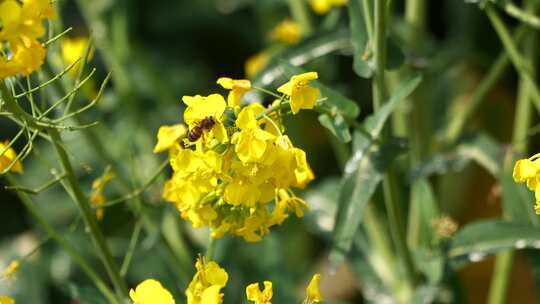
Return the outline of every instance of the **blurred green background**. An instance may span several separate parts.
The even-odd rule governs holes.
[[[151,154],[159,125],[181,122],[182,116],[181,96],[225,92],[214,83],[218,77],[244,78],[245,59],[271,46],[267,33],[278,23],[291,15],[287,2],[279,0],[116,1],[112,0],[74,1],[58,0],[57,4],[64,27],[74,27],[69,36],[91,35],[105,38],[112,60],[98,50],[92,62],[98,69],[97,84],[111,68],[116,77],[97,108],[84,116],[85,121],[100,121],[96,129],[119,166],[136,186],[145,182],[165,156]],[[378,302],[379,290],[359,279],[363,270],[362,256],[338,269],[331,269],[327,261],[340,175],[339,157],[335,157],[330,136],[318,123],[315,114],[307,112],[290,119],[286,122],[292,140],[306,151],[317,178],[303,194],[312,208],[304,220],[293,218],[277,228],[260,243],[252,244],[227,236],[218,242],[215,259],[229,272],[230,281],[225,290],[225,303],[245,303],[244,287],[250,282],[274,281],[274,303],[297,303],[312,273],[323,273],[322,288],[330,303],[351,303]],[[402,45],[408,61],[424,71],[423,93],[434,109],[431,123],[434,134],[442,130],[455,108],[467,102],[467,98],[501,50],[501,45],[487,18],[476,5],[454,0],[429,1],[427,32],[420,45],[413,48]],[[144,230],[126,277],[130,287],[149,277],[160,280],[183,303],[183,293],[193,273],[196,254],[204,252],[208,233],[203,229],[193,230],[188,223],[181,221],[174,207],[159,199],[163,177],[144,196],[144,208],[154,223],[153,229]],[[104,303],[84,275],[54,243],[49,240],[23,264],[16,281],[0,281],[0,293],[15,294],[19,303]],[[500,193],[494,179],[475,164],[467,163],[456,168],[446,168],[445,180],[435,178],[441,209],[462,225],[477,219],[500,216]],[[46,238],[11,192],[0,189],[1,212],[0,265],[26,254]],[[516,73],[509,68],[505,75],[485,100],[466,129],[471,134],[483,129],[500,142],[510,142],[517,81]],[[362,110],[361,119],[372,112],[370,82],[353,74],[351,48],[344,47],[325,56],[310,61],[305,68],[318,71],[323,82],[358,102]],[[78,217],[78,209],[59,185],[32,197],[42,213],[104,274],[90,239]],[[469,303],[485,303],[493,261],[489,258],[459,270],[461,296],[457,294],[452,302]],[[102,227],[110,242],[115,256],[121,261],[137,220],[123,203],[106,210]],[[97,156],[78,132],[68,132],[65,141],[81,180],[89,194],[91,181],[102,173],[107,164]],[[33,187],[51,179],[50,170],[59,167],[48,143],[39,141],[35,151],[24,163],[26,172],[19,180],[25,186]],[[529,267],[526,260],[519,255],[512,276],[510,294],[513,303],[532,303],[536,301]],[[346,9],[339,8],[329,16],[310,15],[318,26],[315,36],[328,37],[349,29]],[[393,21],[398,38],[403,17],[403,0],[393,2]],[[13,137],[18,128],[6,120],[0,120],[1,140]],[[120,182],[115,180],[106,193],[109,198],[122,195]],[[175,256],[162,240],[163,234],[173,240],[173,252],[182,252]],[[267,103],[272,101],[254,94],[248,99]],[[533,152],[539,142],[533,137]],[[290,49],[302,49],[302,43]],[[515,20],[505,19],[511,25]]]

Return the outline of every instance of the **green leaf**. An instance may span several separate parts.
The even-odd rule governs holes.
[[[331,258],[334,264],[341,263],[351,247],[352,238],[358,229],[361,222],[364,209],[381,180],[388,165],[398,154],[405,150],[403,142],[395,141],[382,147],[374,142],[381,134],[385,124],[398,103],[412,93],[421,81],[421,76],[416,76],[405,82],[398,88],[393,96],[375,113],[366,119],[363,130],[355,130],[353,137],[353,155],[347,163],[340,193],[338,210],[334,230],[334,247],[331,254]]]
[[[349,26],[351,34],[351,40],[353,47],[353,69],[356,74],[363,78],[370,78],[373,76],[375,67],[373,53],[371,46],[364,16],[364,9],[359,0],[348,1],[349,20],[350,18]],[[386,40],[387,52],[386,65],[386,69],[395,69],[401,66],[405,60],[405,55],[399,46],[390,35]]]
[[[399,141],[392,141],[382,146],[375,144],[371,145],[367,150],[360,152],[362,154],[356,162],[357,166],[354,174],[347,174],[344,178],[338,201],[339,206],[336,218],[334,230],[334,245],[331,253],[330,258],[334,265],[339,264],[343,261],[350,248],[362,219],[363,215],[364,209],[374,193],[377,187],[382,180],[385,172],[388,167],[397,156],[404,151],[403,143]]]
[[[371,78],[374,72],[374,68],[369,61],[365,60],[365,56],[368,46],[368,35],[364,18],[363,6],[361,5],[359,0],[353,0],[348,2],[348,9],[350,21],[349,25],[351,34],[351,40],[353,47],[354,54],[353,55],[353,71],[359,76],[365,78]]]
[[[404,62],[405,60],[405,56],[403,52],[392,36],[388,36],[386,40],[387,50],[387,54],[386,69],[391,70],[399,68]]]
[[[426,248],[430,248],[434,239],[432,223],[432,220],[440,217],[440,211],[431,186],[427,179],[418,179],[413,182],[411,192],[411,203],[409,215],[409,222],[407,238],[410,248],[418,248],[422,247]]]
[[[383,129],[385,123],[388,118],[395,109],[398,103],[410,95],[422,81],[422,75],[417,75],[405,81],[397,88],[395,92],[383,105],[375,114],[367,118],[365,123],[367,131],[371,134],[372,137],[376,137],[379,136]]]
[[[310,82],[310,85],[319,89],[321,94],[320,98],[327,98],[324,101],[324,106],[329,108],[335,113],[340,114],[344,117],[353,119],[357,117],[360,113],[360,109],[358,105],[355,101],[344,96],[337,91],[325,85],[320,81],[316,80]],[[289,78],[295,75],[307,72],[303,69],[295,66],[287,62],[283,61],[281,65],[285,75]]]
[[[338,114],[331,118],[328,114],[321,114],[318,119],[322,126],[326,128],[342,142],[347,142],[351,141],[351,133],[350,135],[349,127],[345,121],[342,115]]]
[[[267,86],[282,78],[285,72],[282,67],[282,62],[284,61],[295,66],[301,66],[316,59],[338,51],[343,51],[352,49],[349,31],[342,28],[326,34],[318,35],[303,41],[297,45],[284,50],[279,50],[272,55],[272,58],[263,70],[255,76],[252,82],[256,85],[261,86]]]
[[[488,220],[470,224],[459,230],[455,236],[451,239],[448,255],[451,258],[466,258],[472,261],[476,261],[481,259],[487,255],[503,250],[514,248],[520,249],[527,248],[540,248],[540,228],[519,222],[510,222],[499,220]]]

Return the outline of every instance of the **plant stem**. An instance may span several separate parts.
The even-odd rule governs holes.
[[[493,273],[489,292],[488,301],[489,304],[501,304],[506,303],[506,300],[509,282],[509,278],[511,273],[514,254],[514,250],[509,250],[504,252],[498,253],[495,260],[494,273]]]
[[[505,24],[504,24],[495,8],[489,3],[487,3],[485,9],[487,15],[500,38],[509,57],[520,76],[530,87],[530,92],[532,100],[538,112],[540,113],[540,90],[537,86],[535,79],[531,72],[531,67],[526,65],[510,33]]]
[[[405,265],[407,279],[414,286],[416,282],[416,274],[413,262],[405,238],[403,214],[400,209],[399,199],[396,176],[393,168],[390,168],[387,173],[383,181],[383,186],[384,198],[389,220],[389,227],[393,242],[400,257],[402,258]],[[385,98],[385,72],[386,50],[386,0],[375,0],[375,13],[374,20],[375,24],[374,33],[375,38],[374,55],[376,68],[373,83],[373,107],[375,112],[383,105]],[[385,130],[390,131],[390,127]]]
[[[65,173],[67,181],[74,195],[75,200],[88,227],[97,248],[100,257],[115,288],[117,295],[121,297],[127,298],[127,287],[121,276],[118,268],[111,254],[110,250],[102,233],[98,225],[97,220],[88,200],[83,193],[77,180],[72,166],[68,156],[64,148],[63,142],[57,130],[52,128],[47,130],[50,136]]]
[[[526,75],[520,72],[520,77],[517,102],[514,121],[514,125],[512,139],[512,146],[513,150],[521,154],[526,154],[528,147],[528,130],[531,124],[532,110],[532,104],[535,86],[530,83],[530,78],[535,78],[535,57],[537,49],[537,34],[533,31],[525,42],[525,56],[522,62],[531,68],[530,74]],[[506,303],[509,284],[509,280],[511,275],[514,255],[514,249],[497,254],[489,292],[488,304],[499,304]],[[535,5],[534,1],[527,1],[527,11],[533,13]],[[498,21],[491,16],[492,22]]]
[[[96,287],[105,297],[110,303],[119,304],[118,300],[116,299],[112,290],[108,287],[94,270],[69,242],[48,223],[46,219],[42,217],[32,201],[28,195],[18,191],[15,192],[28,211],[31,216],[35,219],[38,224],[42,226],[50,237],[57,242],[62,249],[80,266],[82,270],[90,279],[94,283]],[[15,179],[10,174],[6,174],[5,176],[7,180],[12,186],[16,186]]]
[[[312,32],[312,27],[310,18],[307,10],[306,5],[304,0],[288,0],[289,7],[294,20],[299,24],[302,30],[302,36],[309,36]]]
[[[209,239],[208,241],[207,248],[205,256],[208,261],[209,261],[213,260],[214,256],[215,246],[215,239],[210,235],[209,234]]]

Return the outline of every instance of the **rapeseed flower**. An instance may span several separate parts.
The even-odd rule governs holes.
[[[170,149],[177,144],[179,144],[180,139],[186,136],[187,132],[187,128],[182,124],[176,124],[174,125],[169,125],[161,126],[158,131],[157,138],[157,142],[153,150],[154,153],[159,153]]]
[[[515,182],[520,183],[526,183],[529,190],[534,191],[535,193],[535,198],[536,202],[534,207],[536,214],[540,215],[540,154],[536,154],[531,157],[527,159],[518,160],[515,164],[513,172],[513,178]]]
[[[0,304],[15,304],[15,300],[13,298],[6,296],[0,296]]]
[[[0,48],[2,48],[0,55],[0,79],[16,75],[29,75],[40,67],[43,63],[45,55],[45,49],[37,39],[41,37],[45,34],[45,28],[42,20],[54,17],[54,10],[48,0],[27,0],[20,2],[13,0],[5,0],[0,2],[0,24],[2,24],[0,31]]]
[[[2,274],[2,278],[7,279],[14,279],[16,276],[19,269],[20,265],[19,261],[15,260],[9,264],[3,272]]]
[[[291,20],[287,19],[278,24],[270,33],[270,38],[275,41],[286,44],[295,44],[299,42],[301,38],[302,34],[299,24]]]
[[[248,300],[254,302],[254,304],[271,304],[271,300],[273,295],[272,284],[272,282],[268,281],[264,281],[264,289],[262,292],[259,287],[259,283],[255,283],[251,284],[246,287],[246,295]]]
[[[270,232],[271,227],[282,224],[292,212],[301,218],[308,207],[306,202],[296,196],[291,188],[303,188],[315,177],[307,161],[306,153],[293,145],[289,137],[283,134],[284,130],[280,117],[281,113],[269,112],[261,105],[255,103],[240,108],[239,99],[248,87],[247,80],[234,80],[230,78],[219,78],[218,83],[231,90],[228,104],[220,94],[212,94],[208,96],[184,96],[183,100],[187,107],[184,112],[184,121],[189,126],[187,130],[178,125],[161,127],[158,133],[158,142],[154,149],[155,152],[169,150],[169,160],[173,172],[171,177],[165,184],[163,190],[163,198],[175,205],[183,219],[190,221],[194,228],[206,226],[210,228],[212,237],[219,238],[227,233],[244,238],[247,242],[257,242]],[[201,120],[213,122],[202,127]],[[187,131],[188,138],[180,141]]]
[[[263,51],[258,53],[251,56],[246,60],[244,70],[245,68],[245,74],[247,78],[251,78],[255,76],[256,75],[267,66],[271,58],[270,54],[267,52]]]
[[[228,136],[222,121],[225,110],[227,106],[223,97],[218,94],[212,94],[208,96],[202,96],[198,95],[194,96],[184,96],[182,99],[187,106],[187,107],[184,113],[184,120],[188,125],[190,129],[194,128],[197,125],[204,119],[210,117],[214,119],[215,123],[211,130],[208,131],[204,131],[207,136],[204,140],[208,143],[215,138],[220,143],[228,142]]]
[[[129,293],[130,297],[134,304],[175,304],[175,301],[170,292],[162,286],[160,282],[156,280],[152,279],[147,279],[138,285],[135,290],[131,289]]]
[[[276,90],[290,97],[290,102],[291,110],[293,114],[297,114],[301,109],[312,109],[315,105],[315,103],[320,93],[319,89],[315,88],[309,87],[309,81],[314,80],[319,78],[317,72],[309,72],[301,74],[292,76],[289,82],[285,83]]]
[[[22,174],[24,170],[23,171],[23,166],[21,162],[17,159],[17,155],[14,149],[10,146],[8,149],[9,141],[6,141],[3,143],[0,142],[0,172],[4,171],[11,166],[10,171]]]
[[[310,4],[314,12],[318,14],[325,14],[330,10],[335,7],[343,6],[347,4],[349,0],[310,0]]]
[[[320,289],[320,280],[321,276],[317,272],[312,278],[306,289],[306,298],[303,303],[304,304],[311,304],[320,303],[324,300],[322,300],[322,295]]]
[[[227,285],[228,277],[228,273],[214,261],[210,261],[206,262],[203,257],[199,257],[196,262],[196,272],[193,278],[185,292],[188,304],[221,304],[223,301],[223,294],[219,291]]]
[[[243,79],[241,80],[234,80],[230,78],[226,77],[222,77],[217,80],[217,84],[221,85],[224,88],[230,90],[227,99],[228,106],[234,109],[240,107],[241,99],[244,94],[251,89],[251,81]]]
[[[106,199],[104,195],[104,189],[107,184],[110,183],[115,176],[113,172],[111,171],[110,167],[107,167],[102,175],[98,178],[93,181],[92,186],[92,191],[90,197],[90,203],[95,207],[97,207],[96,212],[96,216],[98,220],[102,220],[104,215],[104,209],[99,207],[105,203]]]

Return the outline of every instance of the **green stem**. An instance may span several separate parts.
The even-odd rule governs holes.
[[[512,268],[514,254],[514,250],[510,250],[497,254],[495,261],[494,271],[491,282],[488,299],[488,304],[499,304],[508,303],[506,301],[510,275]]]
[[[304,0],[288,0],[289,7],[294,20],[299,24],[302,30],[303,36],[309,36],[313,31],[310,18],[307,9],[306,4]]]
[[[49,129],[48,132],[52,140],[56,151],[66,175],[67,182],[72,190],[76,202],[88,227],[97,248],[100,257],[114,286],[118,296],[127,298],[127,287],[121,276],[118,268],[111,254],[109,247],[106,242],[105,238],[100,229],[97,220],[88,200],[83,193],[77,180],[72,166],[66,151],[65,151],[63,142],[57,130],[55,129]]]
[[[535,57],[537,49],[537,35],[534,31],[526,41],[525,48],[525,56],[522,62],[531,68],[530,74],[520,73],[520,77],[517,102],[512,139],[512,146],[513,150],[521,154],[526,154],[528,146],[528,138],[527,134],[531,123],[532,111],[532,103],[535,89],[534,82],[531,86],[530,78],[534,79],[536,62]],[[499,304],[506,303],[509,284],[509,279],[511,275],[514,255],[514,249],[497,254],[489,292],[488,304]],[[527,1],[527,11],[534,13],[535,4],[533,1]],[[497,16],[491,16],[490,18],[495,25],[501,27],[497,20]],[[499,28],[498,32],[501,32],[501,28]],[[504,35],[499,34],[502,38]]]
[[[510,63],[509,55],[504,51],[499,54],[499,55],[485,76],[476,87],[468,102],[464,106],[458,115],[453,115],[445,134],[444,141],[444,145],[452,145],[461,135],[466,125],[485,99],[487,95],[503,75],[505,71]],[[522,26],[515,31],[513,35],[518,43],[525,36],[526,28]]]
[[[488,3],[485,8],[486,13],[500,38],[509,57],[520,76],[530,87],[530,92],[532,100],[538,112],[540,113],[540,91],[537,86],[534,76],[532,74],[530,66],[526,65],[509,31],[496,10],[492,5]]]
[[[528,11],[523,10],[511,2],[509,1],[496,1],[494,2],[502,6],[506,13],[524,23],[528,25],[537,29],[540,29],[540,18],[533,14]]]
[[[406,243],[403,215],[400,208],[399,198],[397,184],[397,179],[393,168],[388,170],[383,181],[383,188],[385,205],[387,210],[389,221],[389,227],[393,242],[399,255],[403,260],[405,265],[407,280],[414,285],[416,284],[416,273],[412,258]],[[382,0],[377,0],[375,3],[375,40],[374,55],[376,68],[373,83],[373,105],[375,112],[383,105],[385,98],[385,71],[386,49],[386,1]],[[388,127],[385,131],[391,131]]]
[[[49,224],[45,218],[43,218],[28,195],[17,191],[15,192],[28,211],[31,216],[35,219],[38,224],[42,226],[50,237],[58,243],[60,247],[64,250],[91,280],[95,285],[97,289],[101,292],[110,303],[119,304],[118,300],[116,299],[112,290],[108,287],[94,270],[69,242]],[[16,186],[15,179],[10,174],[6,174],[5,176],[7,180],[12,186]]]
[[[215,246],[215,239],[210,235],[209,234],[209,239],[208,241],[207,248],[205,256],[208,261],[209,261],[213,260],[214,256]]]

